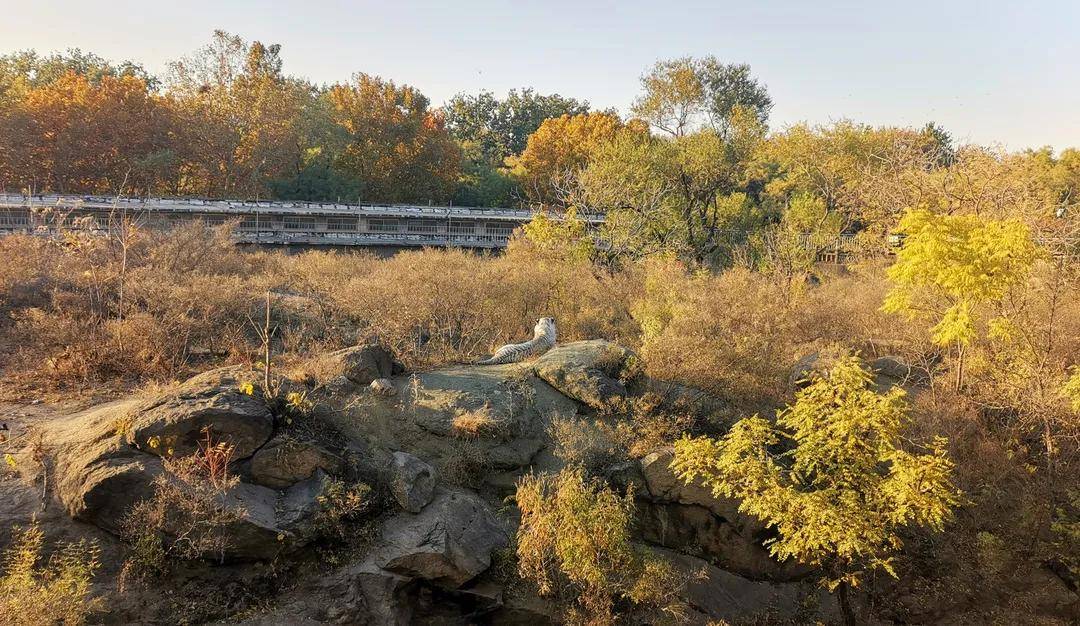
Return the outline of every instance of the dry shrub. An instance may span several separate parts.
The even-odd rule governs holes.
[[[587,264],[539,260],[521,253],[489,258],[459,250],[427,250],[420,252],[405,252],[370,265],[370,271],[350,276],[346,282],[325,293],[343,317],[353,318],[358,326],[386,341],[407,364],[415,367],[470,360],[500,344],[530,338],[536,319],[546,316],[556,317],[561,341],[598,337],[633,338],[636,333],[626,305],[625,282],[608,276]]]
[[[551,420],[548,433],[554,444],[554,454],[566,464],[583,468],[588,472],[592,473],[619,462],[627,458],[627,451],[616,430],[601,421],[594,420],[555,416]]]
[[[461,411],[452,419],[452,427],[455,434],[468,437],[494,437],[506,434],[507,426],[506,420],[500,420],[489,403],[479,408],[471,411]]]
[[[12,543],[3,556],[3,574],[0,578],[0,621],[11,626],[36,626],[44,624],[84,625],[89,614],[101,606],[101,599],[90,596],[93,574],[99,566],[97,545],[84,540],[77,543],[60,544],[50,557],[42,563],[42,551],[44,547],[44,535],[39,526],[35,525],[16,533]]]
[[[276,328],[274,352],[287,360],[314,351],[343,347],[377,335],[408,365],[418,367],[471,360],[501,344],[529,337],[537,317],[555,316],[562,341],[603,337],[635,345],[638,333],[628,307],[636,286],[631,272],[610,273],[581,260],[558,258],[519,244],[503,256],[487,257],[460,250],[408,251],[383,260],[367,253],[309,252],[291,257],[280,252],[243,252],[230,242],[228,227],[210,228],[196,221],[163,233],[130,229],[126,232],[126,264],[119,236],[96,237],[73,235],[55,241],[26,236],[4,238],[2,250],[18,261],[0,270],[0,342],[8,346],[0,363],[8,380],[21,382],[20,390],[83,388],[121,381],[168,380],[183,377],[212,363],[258,361],[259,335],[252,320],[262,320],[265,291],[273,289],[272,324]]]
[[[313,532],[317,537],[340,543],[347,542],[352,535],[353,525],[362,520],[371,509],[374,501],[370,485],[360,482],[348,484],[340,480],[332,480],[325,487],[322,493],[317,498],[320,507],[313,524]]]
[[[804,345],[799,354],[809,353],[811,346],[831,343],[844,345],[848,350],[857,350],[865,358],[893,355],[903,358],[907,363],[928,370],[931,366],[930,358],[938,351],[931,345],[927,326],[909,321],[901,316],[881,312],[881,306],[889,287],[882,262],[871,262],[834,274],[822,276],[820,284],[803,290],[794,319],[794,338]]]
[[[229,493],[240,481],[229,469],[234,446],[214,440],[208,430],[197,451],[192,455],[169,459],[168,443],[154,438],[147,444],[163,452],[163,472],[154,478],[152,497],[135,504],[122,521],[121,534],[134,548],[125,562],[120,579],[121,588],[130,583],[137,583],[164,573],[168,567],[167,558],[193,559],[216,558],[222,562],[229,545],[229,527],[242,518],[244,512],[229,501]]]
[[[684,582],[669,564],[632,544],[633,495],[628,493],[621,497],[597,479],[587,479],[582,468],[571,468],[554,475],[528,475],[519,480],[515,499],[522,516],[516,543],[519,575],[535,584],[540,595],[554,597],[564,604],[568,623],[614,624],[620,612],[668,613],[676,617],[681,614],[677,593]]]
[[[794,301],[798,294],[762,275],[740,268],[730,270],[720,275],[691,275],[679,264],[670,262],[650,264],[645,285],[645,296],[634,306],[634,315],[643,328],[642,354],[648,374],[657,379],[680,382],[709,391],[744,406],[753,407],[777,402],[791,361]]]
[[[446,450],[437,463],[437,467],[440,478],[448,484],[470,488],[477,488],[482,485],[490,467],[490,463],[485,453],[485,448],[474,438],[448,438]]]

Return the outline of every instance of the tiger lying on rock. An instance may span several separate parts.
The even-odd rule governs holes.
[[[540,355],[552,348],[556,342],[556,328],[554,318],[539,318],[534,328],[534,335],[532,339],[523,343],[504,345],[497,350],[491,358],[477,362],[476,365],[488,365],[503,364],[519,362],[531,357]]]

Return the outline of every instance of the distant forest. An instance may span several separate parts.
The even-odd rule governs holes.
[[[536,206],[604,212],[612,216],[613,247],[632,252],[674,248],[682,257],[703,260],[716,253],[720,233],[749,232],[784,223],[794,232],[860,230],[883,233],[894,227],[905,209],[921,206],[936,211],[1019,216],[1030,222],[1061,215],[1075,205],[1080,182],[1080,151],[1043,148],[1011,153],[988,147],[956,144],[945,129],[930,122],[922,128],[874,127],[847,120],[769,130],[772,98],[747,65],[725,63],[713,57],[662,60],[645,70],[629,117],[592,108],[586,100],[521,88],[501,98],[490,92],[456,94],[440,108],[410,85],[359,72],[345,82],[322,86],[282,72],[282,46],[248,41],[218,30],[204,47],[169,64],[165,76],[154,76],[136,61],[113,62],[78,50],[44,56],[28,50],[0,57],[0,187],[9,191],[291,199],[492,206]]]

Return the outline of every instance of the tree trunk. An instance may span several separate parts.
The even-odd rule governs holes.
[[[955,388],[957,392],[961,392],[963,385],[964,363],[965,350],[962,344],[958,343],[957,346],[957,356],[958,354]]]
[[[856,626],[857,622],[849,600],[849,584],[845,581],[841,581],[838,587],[838,599],[844,625],[847,626]]]

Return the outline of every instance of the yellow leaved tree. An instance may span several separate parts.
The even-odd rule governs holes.
[[[897,386],[882,394],[874,390],[872,378],[857,356],[849,356],[797,394],[795,403],[779,413],[775,424],[756,415],[739,421],[722,439],[685,437],[676,443],[673,467],[679,477],[689,483],[699,479],[717,495],[740,499],[739,511],[760,519],[778,534],[769,544],[771,554],[782,561],[790,559],[822,568],[822,582],[837,593],[846,624],[856,623],[848,598],[848,588],[859,585],[866,572],[879,568],[895,576],[891,562],[902,545],[899,530],[906,527],[926,527],[940,532],[960,498],[951,481],[953,464],[946,454],[946,439],[938,437],[922,452],[911,450],[902,437],[908,410],[904,391]]]
[[[954,346],[956,353],[956,388],[960,389],[963,384],[965,350],[978,335],[977,324],[981,306],[1001,301],[1011,289],[1025,281],[1039,253],[1027,225],[1015,219],[995,220],[973,215],[937,215],[923,208],[907,212],[897,230],[905,237],[896,262],[887,272],[894,286],[884,301],[883,311],[903,313],[913,318],[929,314],[939,319],[932,330],[933,341],[942,346]]]

